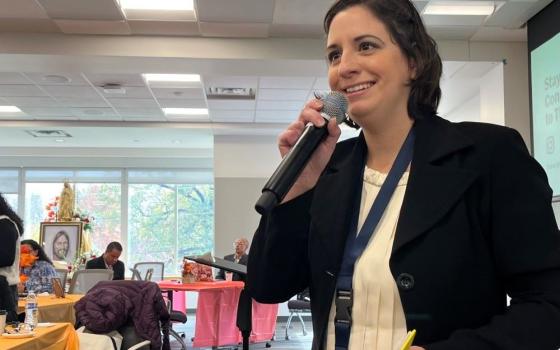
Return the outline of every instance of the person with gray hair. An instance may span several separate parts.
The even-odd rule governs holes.
[[[245,238],[239,238],[234,241],[233,246],[235,250],[234,254],[224,256],[224,259],[230,261],[244,265],[247,265],[248,261],[248,256],[246,252],[249,246],[249,241]],[[233,281],[245,281],[245,277],[236,273],[233,273],[232,278]],[[220,269],[217,274],[216,277],[217,280],[226,280],[225,274],[224,270]]]

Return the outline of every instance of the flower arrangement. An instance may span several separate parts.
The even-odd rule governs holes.
[[[57,216],[60,197],[58,196],[57,195],[53,201],[48,203],[45,207],[46,211],[46,218],[43,220],[46,222],[56,222],[57,220]]]
[[[77,212],[73,215],[73,221],[79,221],[83,223],[83,230],[88,231],[92,230],[93,226],[93,222],[95,219],[94,217],[89,215],[90,214],[84,213],[81,214]]]
[[[196,270],[196,263],[186,259],[183,259],[182,274],[182,279],[183,283],[192,283],[196,281],[195,268]]]
[[[203,282],[207,281],[208,282],[213,281],[212,270],[209,266],[199,264],[195,262],[191,261],[187,259],[183,259],[182,276],[183,283]]]
[[[34,256],[29,246],[25,245],[20,246],[20,259],[19,263],[20,269],[20,282],[24,283],[28,280],[28,276],[23,273],[23,269],[29,267],[33,266],[38,257]]]

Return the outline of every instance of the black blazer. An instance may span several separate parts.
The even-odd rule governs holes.
[[[113,280],[124,280],[125,274],[125,267],[123,262],[119,260],[117,260],[117,261],[113,266]],[[94,259],[90,260],[86,263],[86,269],[106,269],[105,263],[103,257],[104,256],[101,256]]]
[[[560,344],[560,236],[551,206],[551,191],[544,171],[529,154],[519,134],[512,129],[481,123],[452,123],[434,116],[415,121],[416,140],[413,160],[393,246],[390,268],[399,290],[408,328],[418,330],[415,343],[431,350],[558,349]],[[329,313],[353,210],[354,196],[359,193],[363,160],[367,151],[364,139],[360,137],[340,143],[314,189],[276,208],[271,214],[263,216],[253,240],[248,267],[248,289],[259,302],[282,302],[309,286],[314,334],[313,349],[323,348]],[[512,299],[511,306],[506,308],[506,292]]]
[[[245,276],[241,275],[237,273],[233,273],[232,278],[233,281],[245,281]],[[242,265],[247,265],[248,261],[248,256],[247,254],[243,254],[240,259],[238,263]],[[219,280],[225,280],[225,271],[221,269],[220,269],[216,275],[216,279]],[[224,256],[224,260],[233,261],[231,262],[235,261],[235,254],[232,254]]]

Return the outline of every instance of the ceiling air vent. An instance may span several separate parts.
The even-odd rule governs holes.
[[[105,94],[126,94],[126,90],[124,87],[117,83],[107,83],[101,86]]]
[[[208,87],[206,90],[207,99],[222,99],[245,100],[255,100],[255,90],[251,88],[229,87]]]
[[[71,135],[66,132],[62,130],[26,130],[27,133],[34,137],[43,138],[68,138],[72,137]]]

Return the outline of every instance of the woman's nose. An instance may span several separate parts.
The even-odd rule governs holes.
[[[359,71],[359,66],[355,55],[351,52],[345,51],[340,58],[340,62],[338,68],[338,72],[339,76],[346,78],[351,76]]]

